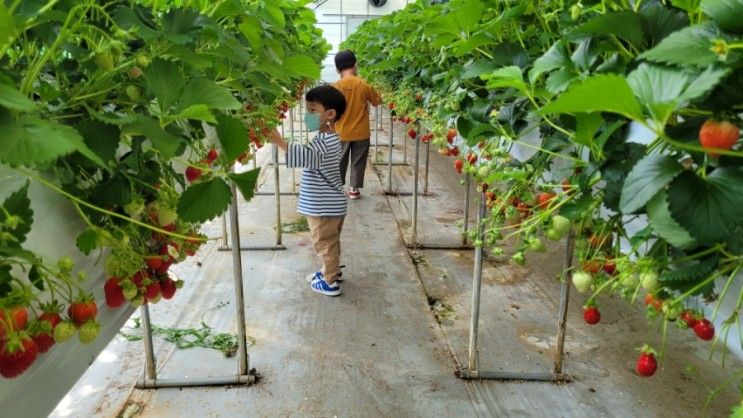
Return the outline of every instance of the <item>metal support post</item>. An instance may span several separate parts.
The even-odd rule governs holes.
[[[473,285],[471,303],[471,322],[470,322],[467,370],[461,370],[457,373],[461,379],[481,379],[515,381],[566,382],[571,381],[571,377],[562,373],[562,350],[564,342],[565,318],[562,313],[567,311],[567,279],[563,284],[561,295],[561,309],[559,322],[558,343],[554,367],[551,372],[520,372],[498,371],[479,371],[478,339],[483,261],[483,248],[480,246],[475,249],[475,263],[473,275]],[[481,191],[477,223],[477,239],[482,241],[484,234],[484,223],[482,222],[486,215],[486,202],[485,193]],[[572,261],[572,236],[568,241],[568,255],[566,255],[566,265]]]
[[[143,336],[143,341],[145,352],[145,357],[146,379],[157,381],[156,361],[154,353],[153,338],[152,340],[151,322],[149,312],[149,308],[147,304],[143,304],[140,309],[141,315],[141,321]]]
[[[572,260],[574,252],[574,238],[571,230],[567,238],[565,258],[563,268],[565,273],[565,277],[561,285],[560,300],[560,310],[558,316],[558,333],[557,337],[553,373],[556,374],[561,374],[563,369],[564,347],[567,318],[567,313],[569,301],[570,287],[570,278],[571,274],[569,272],[572,265]]]
[[[423,195],[426,196],[428,195],[428,186],[429,172],[430,150],[430,141],[426,142],[426,148],[425,169],[424,184]]]
[[[483,252],[482,244],[475,248],[475,261],[473,277],[473,286],[471,302],[471,315],[470,330],[468,350],[468,369],[471,371],[479,371],[479,358],[477,348],[477,344],[479,321],[479,315],[481,295],[481,288]],[[484,233],[484,225],[483,220],[485,216],[485,196],[483,192],[480,198],[478,215],[477,220],[477,239],[481,241]]]
[[[245,313],[243,287],[243,280],[239,224],[238,203],[236,186],[233,182],[231,186],[232,192],[232,202],[230,210],[230,225],[232,233],[232,247],[233,269],[236,297],[236,305],[238,325],[238,367],[240,376],[248,374],[248,359],[246,339],[245,320]]]
[[[387,189],[387,193],[392,193],[392,156],[394,137],[394,124],[392,116],[390,119],[390,128],[388,144],[388,168]]]
[[[276,225],[277,231],[276,240],[276,244],[271,246],[239,246],[240,251],[265,251],[286,250],[286,248],[281,241],[281,224],[280,201],[279,180],[278,167],[278,149],[276,145],[272,145],[273,158],[274,162],[274,176],[276,184],[275,190],[273,194],[276,198]],[[239,242],[239,232],[231,228],[233,245],[229,245],[226,236],[227,236],[225,227],[223,227],[223,235],[222,246],[218,247],[218,251],[233,251],[234,242]],[[237,195],[233,189],[233,199],[237,200]],[[260,193],[256,192],[255,195],[261,195]],[[235,208],[238,206],[235,202]],[[237,209],[234,210],[237,214]]]
[[[234,281],[236,300],[237,330],[238,336],[238,375],[215,377],[158,379],[156,371],[156,363],[152,340],[151,324],[148,305],[146,304],[141,307],[143,338],[146,360],[146,376],[134,386],[140,389],[150,389],[178,387],[223,386],[253,384],[256,380],[255,372],[249,369],[249,359],[247,351],[247,342],[241,254],[239,250],[240,246],[237,203],[237,193],[234,183],[232,187],[232,202],[230,210],[230,224],[234,243],[232,252]]]
[[[471,185],[471,178],[469,174],[465,174],[465,191],[464,214],[463,226],[464,228],[462,245],[467,245],[468,240],[469,220],[470,203]]]
[[[276,206],[276,245],[277,247],[282,245],[282,226],[281,221],[280,186],[279,165],[278,150],[278,146],[274,144],[272,148],[274,165],[275,194]],[[282,126],[282,132],[283,130],[283,124]],[[283,138],[283,131],[282,136]]]
[[[378,148],[379,130],[379,126],[380,120],[379,119],[380,115],[379,106],[375,106],[375,119],[374,148],[374,159],[375,163],[378,159]]]
[[[292,107],[290,110],[289,108],[290,130],[290,136],[292,140],[293,142],[294,140],[295,131],[294,120],[294,110]],[[295,193],[297,192],[296,185],[296,172],[295,168],[291,168],[292,176],[292,192]]]
[[[413,248],[417,248],[418,244],[417,230],[418,212],[419,176],[420,154],[420,127],[419,124],[416,130],[415,147],[414,174],[413,204],[412,235],[412,244]]]

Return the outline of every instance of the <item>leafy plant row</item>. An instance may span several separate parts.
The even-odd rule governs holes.
[[[10,379],[24,373],[41,353],[77,334],[82,344],[94,341],[100,326],[96,318],[102,304],[85,291],[86,276],[101,277],[102,271],[80,272],[73,260],[77,252],[57,260],[45,260],[39,249],[28,247],[26,240],[33,228],[43,228],[45,219],[34,219],[33,209],[46,203],[29,199],[29,185],[46,188],[66,197],[87,227],[78,237],[49,237],[57,246],[76,246],[86,255],[98,252],[107,281],[103,285],[108,308],[149,303],[171,298],[182,283],[168,273],[170,266],[192,256],[207,238],[198,232],[202,223],[224,213],[236,188],[248,201],[252,196],[258,172],[233,173],[234,162],[247,160],[303,90],[304,83],[319,76],[319,64],[329,49],[304,2],[284,0],[157,1],[121,0],[97,1],[20,0],[0,2],[0,157],[2,171],[27,178],[25,186],[12,192],[7,189],[0,213],[0,375]]]
[[[419,123],[429,131],[419,138],[412,126],[408,134],[413,140],[433,141],[442,155],[454,157],[454,169],[476,179],[489,208],[484,244],[500,257],[506,238],[518,240],[510,260],[523,266],[529,253],[545,250],[543,239],[560,240],[572,231],[576,237],[577,267],[566,273],[579,291],[588,295],[583,315],[590,325],[601,321],[597,302],[602,294],[613,292],[631,302],[644,299],[649,320],[663,321],[663,344],[669,325],[692,329],[700,339],[728,343],[731,328],[740,330],[739,314],[743,293],[732,294],[743,266],[743,151],[740,145],[740,116],[743,105],[743,2],[723,0],[679,1],[627,1],[459,0],[433,5],[421,0],[401,11],[364,24],[343,45],[358,52],[362,73],[383,91],[389,107],[403,124]],[[651,376],[657,369],[656,353],[647,345],[638,360],[637,374]],[[722,331],[717,333],[712,322],[722,312],[723,300],[733,306],[722,320]],[[705,319],[699,299],[711,304],[710,315]]]

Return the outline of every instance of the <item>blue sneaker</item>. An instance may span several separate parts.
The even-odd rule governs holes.
[[[306,277],[306,281],[310,283],[314,281],[315,279],[320,278],[324,278],[323,273],[319,271],[317,272],[308,274]],[[336,279],[336,282],[343,282],[342,276],[342,272],[339,272],[339,273]]]
[[[316,292],[323,294],[327,296],[339,296],[341,293],[341,287],[339,283],[335,282],[333,284],[329,284],[320,276],[322,278],[318,278],[312,281],[311,285],[311,289]]]

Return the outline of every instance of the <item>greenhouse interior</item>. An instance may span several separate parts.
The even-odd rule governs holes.
[[[0,417],[541,417],[743,417],[743,141],[743,0],[3,0],[0,9]]]

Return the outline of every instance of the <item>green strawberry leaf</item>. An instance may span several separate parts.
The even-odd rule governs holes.
[[[93,250],[101,246],[101,242],[100,235],[94,230],[89,229],[79,234],[76,240],[76,245],[85,255],[89,255]]]
[[[676,176],[680,174],[683,168],[676,160],[668,156],[655,154],[651,154],[646,156],[639,161],[634,166],[625,179],[620,198],[620,209],[625,214],[630,214],[641,208],[662,189],[666,187]]]
[[[236,174],[230,173],[228,176],[235,184],[240,191],[243,197],[246,202],[251,200],[253,196],[260,172],[260,168],[256,168],[247,172]]]
[[[676,221],[703,245],[714,245],[724,240],[728,237],[730,225],[736,225],[743,217],[743,172],[734,168],[719,168],[709,175],[706,179],[702,179],[692,172],[686,171],[677,177],[670,185],[668,191],[668,198],[671,214]]]
[[[222,110],[229,109],[237,109],[241,108],[240,102],[234,97],[229,89],[205,78],[197,78],[188,82],[178,100],[177,112],[181,112],[194,105],[204,105],[210,109],[218,109]]]
[[[14,247],[19,247],[26,240],[27,236],[31,229],[33,222],[33,211],[31,208],[31,202],[28,196],[29,184],[27,181],[24,186],[9,196],[2,204],[4,211],[0,211],[0,223],[4,223],[8,220],[8,216],[5,211],[11,216],[16,217],[15,228],[4,228],[6,231],[14,236],[16,240],[12,242],[8,242],[6,245]]]
[[[296,55],[283,58],[283,69],[287,71],[294,76],[298,78],[304,78],[315,79],[320,76],[320,67],[316,61],[310,57],[305,55]]]
[[[177,211],[179,218],[186,222],[199,223],[208,221],[220,215],[226,211],[230,203],[232,194],[230,188],[226,182],[220,178],[216,177],[208,181],[194,184],[187,189],[180,195],[177,206]]]
[[[672,269],[667,269],[658,277],[658,281],[664,286],[675,290],[684,291],[692,287],[696,284],[710,275],[719,265],[719,257],[715,255],[701,260],[695,260],[680,266],[676,266]],[[701,289],[696,295],[702,293]]]
[[[216,128],[217,135],[227,161],[233,161],[248,148],[248,132],[243,122],[232,116],[219,113],[216,116],[218,124]]]
[[[29,270],[28,277],[30,282],[40,291],[44,291],[45,285],[43,278],[40,273],[37,265],[33,265]]]
[[[0,79],[0,105],[10,109],[22,112],[29,112],[36,109],[36,103],[24,96],[12,85],[6,82],[2,79]],[[0,45],[2,45],[2,40],[0,40]]]
[[[153,92],[158,100],[163,113],[167,112],[181,94],[186,83],[180,66],[174,62],[167,61],[157,58],[143,71],[144,76]]]
[[[133,135],[140,135],[149,139],[155,149],[160,152],[163,159],[169,159],[175,156],[181,145],[179,139],[162,128],[156,120],[138,114],[136,121],[126,126],[123,131],[124,134]]]
[[[107,162],[114,160],[120,139],[120,130],[117,126],[104,123],[99,121],[89,120],[84,120],[74,127],[81,134],[86,145],[102,160]]]
[[[700,5],[703,12],[716,21],[721,28],[728,31],[738,33],[743,33],[743,1],[741,0],[702,0]]]
[[[712,50],[714,40],[721,36],[710,24],[706,23],[687,27],[671,34],[662,40],[656,47],[643,53],[641,57],[651,61],[672,64],[682,66],[693,66],[706,67],[717,62],[719,58]]]
[[[620,11],[616,12],[611,12],[600,15],[580,25],[567,35],[572,39],[585,35],[590,35],[594,34],[615,36],[628,42],[637,47],[642,46],[644,35],[643,37],[642,19],[638,14],[628,11]]]
[[[665,190],[660,190],[647,204],[646,209],[649,223],[653,231],[670,244],[679,248],[690,248],[696,245],[694,238],[680,225],[671,216],[667,199],[667,194]]]
[[[30,167],[47,164],[59,158],[77,151],[100,166],[105,166],[102,160],[86,146],[82,136],[72,127],[60,124],[52,120],[47,120],[28,115],[24,115],[15,120],[7,120],[4,124],[5,131],[0,136],[0,161],[12,167],[25,166]]]
[[[553,102],[549,103],[539,111],[543,114],[553,114],[566,113],[570,114],[600,112],[607,112],[620,114],[634,120],[644,120],[643,114],[640,105],[635,98],[627,80],[620,76],[611,74],[598,74],[583,81],[572,84],[569,89]]]

